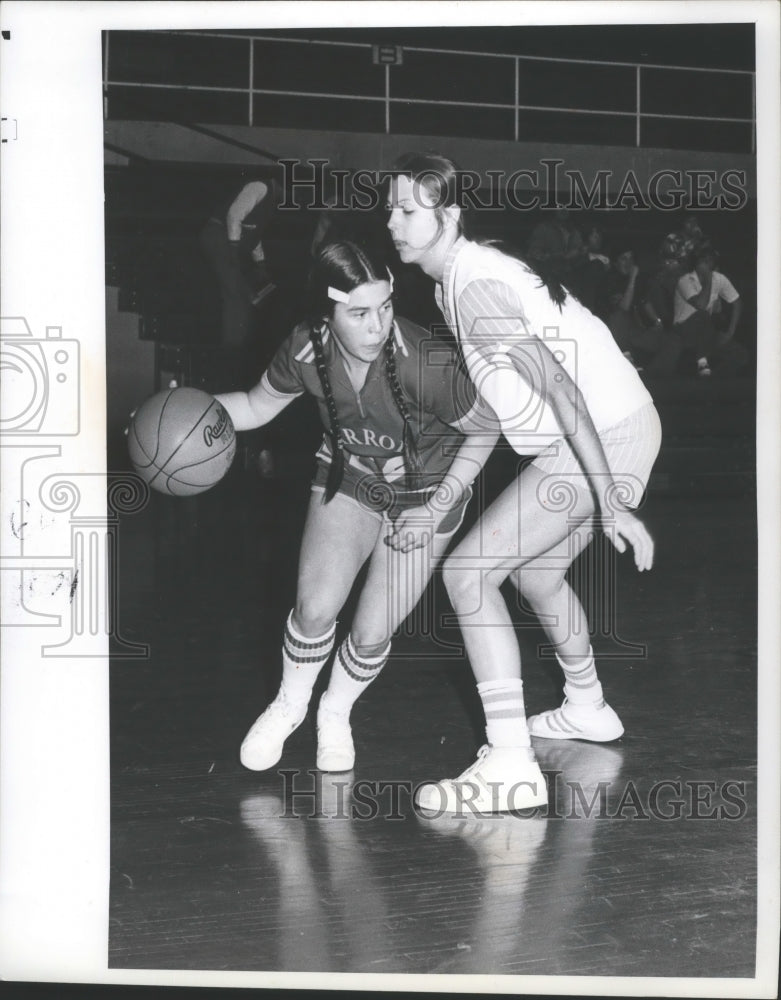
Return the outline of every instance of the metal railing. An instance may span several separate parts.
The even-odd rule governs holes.
[[[156,36],[193,37],[235,41],[246,45],[246,83],[241,86],[227,86],[140,81],[131,79],[112,79],[111,37],[118,32],[105,32],[103,59],[104,116],[109,118],[113,87],[205,93],[243,95],[246,101],[246,120],[234,124],[256,125],[256,96],[368,102],[377,106],[382,127],[370,131],[392,132],[394,107],[433,107],[496,110],[512,112],[514,120],[512,139],[519,141],[522,112],[537,112],[589,117],[594,116],[634,121],[634,145],[639,148],[643,143],[643,122],[655,120],[723,124],[739,124],[751,127],[750,152],[756,152],[756,85],[754,72],[746,70],[506,54],[468,50],[441,49],[417,46],[403,46],[403,53],[491,59],[503,64],[513,63],[514,92],[504,101],[419,98],[394,94],[392,86],[395,73],[403,73],[404,65],[377,65],[376,69],[384,74],[384,94],[346,93],[324,90],[256,87],[255,43],[294,45],[300,46],[302,52],[313,47],[352,49],[363,49],[371,59],[373,47],[371,43],[321,40],[306,40],[292,36],[198,31],[151,32]],[[530,103],[522,101],[520,81],[522,65],[535,63],[626,69],[634,72],[634,107],[630,110]],[[650,71],[714,74],[724,77],[750,78],[750,107],[745,115],[714,115],[643,111],[643,74]],[[562,134],[561,142],[573,141]],[[366,131],[360,127],[349,130]]]

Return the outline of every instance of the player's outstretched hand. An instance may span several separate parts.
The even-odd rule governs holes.
[[[654,542],[643,523],[633,514],[629,510],[619,509],[612,511],[609,517],[602,517],[602,530],[611,542],[620,553],[626,552],[627,542],[632,546],[636,566],[639,571],[650,570],[653,564],[654,550]]]
[[[422,505],[402,512],[394,522],[392,530],[385,538],[385,543],[396,551],[407,553],[415,549],[427,547],[431,542],[437,526],[437,520],[429,507]]]

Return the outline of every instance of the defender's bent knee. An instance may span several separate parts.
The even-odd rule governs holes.
[[[565,576],[556,569],[546,570],[527,570],[521,569],[513,578],[516,587],[533,608],[546,605],[558,597],[565,582]]]
[[[455,609],[464,604],[471,606],[474,602],[475,597],[479,597],[481,589],[481,575],[479,571],[473,568],[469,569],[458,567],[447,561],[444,565],[442,572],[442,578],[450,600]]]

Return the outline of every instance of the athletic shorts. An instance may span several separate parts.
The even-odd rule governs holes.
[[[386,524],[392,524],[403,511],[426,503],[438,488],[438,484],[415,490],[406,490],[380,477],[360,476],[348,466],[345,466],[344,475],[337,493]],[[436,535],[445,536],[453,534],[462,524],[472,491],[470,486],[455,507],[449,510],[437,528]],[[313,492],[324,493],[329,469],[329,463],[318,460],[315,474],[311,487]]]
[[[617,489],[616,498],[627,507],[634,508],[640,504],[661,444],[661,423],[655,407],[651,402],[615,425],[598,433]],[[563,438],[552,443],[533,459],[532,464],[546,474],[564,479],[571,477],[586,477],[582,467],[567,441]]]

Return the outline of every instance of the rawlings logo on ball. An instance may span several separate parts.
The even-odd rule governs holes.
[[[231,465],[236,449],[236,433],[229,413],[209,393],[193,387],[178,387],[158,392],[143,403],[133,415],[128,431],[128,451],[134,469],[153,489],[170,496],[192,496],[209,489],[222,479]]]
[[[217,422],[212,426],[207,425],[204,429],[203,433],[204,441],[207,447],[211,447],[215,440],[219,439],[225,432],[228,427],[228,415],[224,408],[219,407]]]

